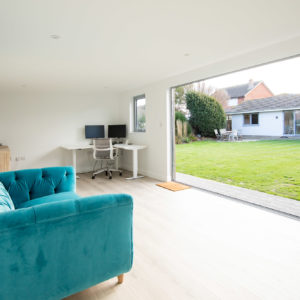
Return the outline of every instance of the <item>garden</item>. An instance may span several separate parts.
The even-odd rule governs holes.
[[[182,144],[176,145],[176,172],[178,172],[246,188],[284,197],[300,200],[300,140],[272,140],[270,141],[228,142],[204,141],[200,141],[187,144]]]
[[[220,182],[263,192],[284,197],[300,200],[300,140],[289,140],[285,139],[277,140],[253,141],[225,142],[218,142],[215,140],[214,129],[225,128],[226,117],[223,109],[219,102],[214,98],[199,92],[182,90],[178,87],[175,96],[176,109],[175,114],[176,142],[176,172],[213,180]]]

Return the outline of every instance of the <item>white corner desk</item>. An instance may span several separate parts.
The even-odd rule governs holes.
[[[139,145],[119,144],[114,144],[113,147],[119,149],[121,149],[134,152],[133,153],[132,159],[133,169],[133,176],[125,179],[136,179],[144,177],[142,176],[138,176],[138,150],[141,150],[146,148],[147,147],[143,145]],[[63,145],[62,148],[66,150],[72,151],[72,164],[76,173],[76,151],[78,150],[93,149],[93,145],[81,144],[77,144],[79,145]]]
[[[138,176],[138,150],[141,150],[146,148],[146,146],[142,145],[138,145],[120,144],[115,144],[112,146],[118,149],[128,150],[133,152],[132,160],[133,168],[133,176],[125,179],[136,179],[144,177],[142,176]]]
[[[76,152],[77,150],[92,149],[93,147],[93,145],[83,144],[79,144],[75,145],[66,145],[60,146],[64,149],[67,150],[72,151],[72,165],[75,171],[75,175],[76,173]],[[76,177],[79,178],[79,176]]]

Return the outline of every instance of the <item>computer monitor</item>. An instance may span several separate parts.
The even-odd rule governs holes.
[[[125,138],[126,136],[126,125],[108,125],[108,138]]]
[[[105,130],[104,125],[85,125],[85,137],[88,139],[104,138],[105,136]]]

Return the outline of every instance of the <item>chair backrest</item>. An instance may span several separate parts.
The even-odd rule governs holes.
[[[238,131],[234,129],[232,131],[232,135],[235,136],[239,135],[238,134]]]
[[[110,139],[94,139],[93,142],[93,155],[94,159],[114,159],[114,149],[112,145],[112,140]]]
[[[214,129],[214,132],[217,137],[219,134],[217,129]]]
[[[222,134],[226,133],[226,129],[224,128],[222,129],[220,129],[220,134]]]

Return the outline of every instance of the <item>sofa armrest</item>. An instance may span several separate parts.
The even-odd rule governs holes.
[[[7,227],[5,231],[0,230],[0,288],[1,294],[0,299],[33,299],[37,300],[52,299],[60,299],[85,289],[98,283],[129,271],[132,265],[133,256],[132,223],[133,202],[131,195],[121,194],[109,194],[43,204],[0,214],[0,224]],[[18,221],[13,221],[14,217],[18,217]]]
[[[0,216],[0,232],[7,229],[13,228],[24,227],[36,224],[69,217],[85,213],[107,209],[120,206],[128,206],[133,207],[133,201],[131,196],[127,194],[107,194],[103,195],[99,195],[81,198],[74,200],[67,200],[37,205],[33,207],[19,209],[1,213]]]
[[[26,209],[11,210],[6,212],[0,213],[0,225],[1,223],[0,230],[0,234],[5,231],[10,230],[14,228],[26,227],[31,225],[35,225],[35,214],[33,208],[24,208]]]
[[[105,194],[103,195],[99,195],[81,198],[81,199],[60,201],[56,202],[43,204],[34,206],[33,209],[35,213],[36,223],[48,222],[48,221],[74,216],[80,214],[95,212],[116,207],[124,206],[128,206],[133,207],[133,201],[131,196],[126,194]]]

